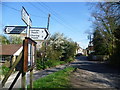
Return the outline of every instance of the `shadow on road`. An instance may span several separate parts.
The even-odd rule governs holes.
[[[88,78],[88,82],[86,81],[87,84],[89,81],[90,78],[93,78],[90,83],[95,83],[95,84],[99,83],[98,85],[100,84],[104,86],[103,84],[116,88],[120,88],[119,86],[120,80],[120,71],[119,69],[115,69],[110,67],[106,64],[102,62],[102,63],[99,61],[91,61],[87,60],[87,57],[85,56],[78,56],[80,57],[76,57],[76,62],[71,63],[71,67],[72,66],[79,69],[75,72],[79,72],[80,77],[78,78],[77,77],[79,76],[76,76],[77,79],[81,78],[83,79],[85,76],[86,75],[85,81],[86,79],[87,81],[87,76]],[[88,73],[86,74],[86,72],[90,72]],[[76,82],[75,80],[74,84]]]
[[[80,57],[76,57],[77,62],[75,62],[71,63],[71,65],[76,67],[77,68],[78,68],[90,71],[100,73],[113,73],[118,74],[119,73],[120,75],[120,70],[118,69],[114,69],[110,67],[108,67],[108,65],[104,63],[100,63],[100,61],[88,61],[86,56],[78,56]]]

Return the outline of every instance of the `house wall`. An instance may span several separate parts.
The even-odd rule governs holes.
[[[12,59],[13,60],[14,60],[14,56],[7,55],[3,55],[2,58],[1,62],[0,60],[0,65],[2,66],[11,67],[13,63]]]

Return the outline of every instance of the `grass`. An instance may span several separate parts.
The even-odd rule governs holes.
[[[0,75],[6,75],[8,73],[9,69],[9,68],[5,66],[1,66],[3,67],[0,67]]]
[[[67,68],[66,68],[57,72],[51,74],[45,77],[39,79],[33,82],[33,88],[69,88],[70,86],[69,81],[69,77],[70,73],[75,69],[73,67],[69,67]],[[28,87],[29,89],[29,84]]]

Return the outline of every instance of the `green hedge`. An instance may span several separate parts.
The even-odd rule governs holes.
[[[64,61],[54,60],[50,60],[44,61],[40,59],[37,59],[37,65],[36,63],[37,67],[38,70],[49,68],[52,67],[59,65],[67,63]]]

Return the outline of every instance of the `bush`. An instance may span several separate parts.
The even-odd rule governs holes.
[[[68,62],[72,62],[70,61],[74,60],[75,52],[76,54],[76,49],[78,48],[77,44],[70,39],[67,38],[62,34],[57,33],[53,35],[52,34],[51,38],[44,43],[43,44],[42,48],[40,50],[42,51],[38,51],[37,56],[39,56],[37,57],[41,59],[37,60],[37,65],[38,69],[44,69],[50,67],[57,66],[55,65],[60,65],[61,63],[63,64]],[[42,56],[41,54],[42,52]]]
[[[4,66],[1,67],[2,70],[1,75],[6,75],[10,69],[8,67]]]
[[[70,62],[69,63],[73,61],[75,59],[71,57],[72,58],[67,59],[66,62]]]
[[[44,60],[43,62],[43,58],[41,59],[37,59],[36,64],[37,69],[39,70],[47,68],[47,66],[45,62]]]
[[[44,69],[52,67],[63,64],[67,63],[66,62],[57,60],[48,60],[46,61],[41,59],[37,59],[37,64],[36,65],[38,70]]]

